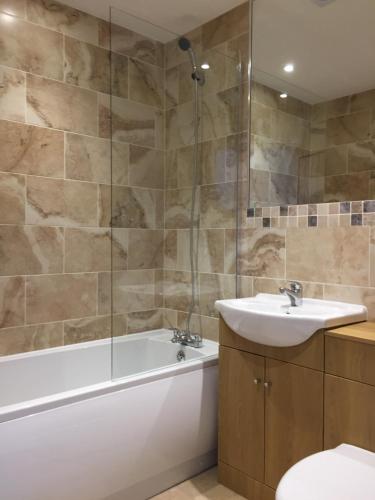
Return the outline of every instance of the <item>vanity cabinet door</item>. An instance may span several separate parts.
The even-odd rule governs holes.
[[[307,456],[323,449],[323,373],[314,370],[266,358],[265,418],[265,483],[272,488],[276,488],[283,474],[296,462]]]
[[[264,385],[265,358],[242,351],[220,346],[219,371],[219,460],[243,472],[254,479],[262,482],[264,478]]]

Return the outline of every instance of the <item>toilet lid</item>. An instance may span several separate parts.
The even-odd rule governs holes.
[[[294,465],[283,477],[277,489],[275,500],[375,500],[375,453],[370,452],[347,444],[343,444],[334,449],[321,452],[306,458]]]

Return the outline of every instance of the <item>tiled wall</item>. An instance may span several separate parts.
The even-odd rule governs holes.
[[[2,14],[0,36],[0,147],[1,151],[0,176],[0,272],[0,355],[106,337],[111,334],[111,310],[114,314],[113,335],[119,335],[163,326],[184,325],[190,298],[190,275],[187,255],[192,162],[193,101],[189,62],[174,42],[166,46],[116,25],[110,31],[107,23],[58,3],[41,0],[0,1]],[[248,10],[246,4],[196,30],[191,36],[195,51],[212,65],[201,98],[201,166],[198,198],[200,217],[199,279],[200,309],[194,317],[194,329],[210,337],[217,337],[217,317],[212,303],[223,294],[235,296],[235,170],[238,144],[247,154],[246,135],[237,131],[246,129],[246,115],[239,126],[240,91],[237,72],[238,50],[247,51]],[[111,276],[111,222],[113,229],[112,259],[113,271]],[[113,62],[111,75],[109,53],[111,46]]]
[[[238,67],[238,49],[246,61],[248,50],[248,7],[246,3],[237,8],[189,33],[189,37],[200,61],[209,62],[210,70],[206,72],[206,84],[199,88],[201,113],[199,159],[200,157],[199,182],[197,200],[199,219],[198,280],[199,304],[193,317],[192,329],[205,337],[217,339],[218,329],[218,316],[214,308],[214,301],[224,296],[235,297],[236,164],[237,152],[242,146],[242,160],[247,156],[246,88],[240,89]],[[164,291],[164,308],[165,326],[176,325],[185,329],[190,302],[191,282],[189,251],[189,235],[193,162],[193,122],[194,118],[193,85],[191,77],[191,67],[186,55],[178,49],[174,41],[166,46],[166,155]]]
[[[374,175],[375,171],[374,120],[373,112],[375,100],[375,89],[344,97],[335,100],[322,103],[312,106],[311,125],[311,159],[308,171],[301,172],[301,176],[305,175],[305,186],[309,188],[301,202],[306,203],[326,202],[354,200],[369,200],[374,198],[375,192]],[[302,192],[304,187],[302,178]]]
[[[155,149],[163,142],[162,99],[163,92],[146,94],[142,86],[145,72],[149,72],[158,84],[162,79],[162,46],[125,30],[114,30],[112,76],[110,70],[108,23],[55,2],[43,0],[0,0],[0,35],[0,333],[0,355],[111,336],[110,295],[111,243],[110,227],[111,205],[111,147],[108,128],[109,96],[112,91],[117,112],[113,124],[125,124],[126,136],[115,135],[112,153],[113,161],[114,205],[119,197],[127,198],[132,215],[126,220],[126,212],[115,213],[113,236],[113,265],[116,270],[114,281],[130,283],[126,292],[128,306],[115,311],[114,332],[121,334],[131,330],[139,319],[127,313],[140,309],[155,309],[155,272],[149,268],[162,266],[162,257],[151,265],[145,257],[147,247],[149,260],[153,259],[163,223],[163,180],[159,173],[163,171],[162,153]],[[144,187],[144,174],[151,163],[155,169],[155,176],[146,176],[156,184]],[[153,298],[142,302],[143,294],[138,292],[138,283],[151,283],[146,293]],[[142,231],[146,221],[156,229],[146,233]],[[123,118],[121,113],[126,105],[130,115]],[[141,186],[134,190],[127,185]]]
[[[252,100],[251,111],[252,115],[251,138],[252,155],[251,164],[251,206],[268,206],[296,204],[298,200],[299,180],[301,165],[308,160],[310,149],[310,128],[311,106],[292,97],[285,99],[280,99],[280,93],[260,83],[252,82]]]

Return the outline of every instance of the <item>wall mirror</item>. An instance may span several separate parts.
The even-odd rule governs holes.
[[[374,57],[375,37],[375,0],[254,0],[253,5],[251,119],[250,207],[259,207],[325,203],[375,199],[375,61]]]

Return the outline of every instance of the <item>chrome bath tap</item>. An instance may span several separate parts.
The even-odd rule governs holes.
[[[184,330],[181,330],[177,328],[173,328],[172,330],[173,332],[173,336],[171,340],[171,342],[175,343],[179,343],[182,345],[198,348],[202,347],[203,344],[202,339],[199,335],[192,335],[191,333]]]
[[[293,307],[301,306],[303,301],[303,286],[300,282],[294,281],[290,283],[290,289],[282,287],[278,288],[281,294],[287,296],[290,300],[292,308]]]

